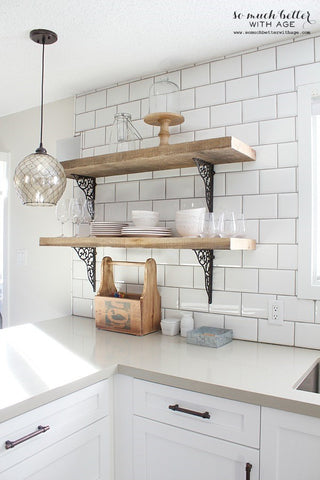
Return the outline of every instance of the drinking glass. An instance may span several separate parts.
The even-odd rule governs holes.
[[[229,238],[235,236],[236,228],[235,216],[234,212],[225,212],[220,215],[221,220],[221,237],[224,238]]]
[[[204,221],[203,231],[201,236],[210,238],[219,237],[221,228],[220,225],[220,216],[212,212],[210,212],[205,214]]]
[[[69,209],[70,200],[68,199],[62,199],[57,203],[56,210],[56,216],[58,221],[61,222],[61,237],[64,237],[64,230],[63,228],[65,223],[70,220]]]
[[[241,213],[235,213],[235,236],[241,238],[243,238],[245,235],[245,224],[244,215]]]
[[[75,236],[79,236],[79,226],[80,224],[83,220],[84,214],[84,210],[83,201],[79,199],[73,198],[75,199],[71,199],[70,204],[70,216],[72,223],[74,223],[77,227],[75,230]]]

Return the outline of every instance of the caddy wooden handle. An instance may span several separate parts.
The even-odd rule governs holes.
[[[121,261],[111,261],[108,263],[112,265],[125,266],[145,266],[145,262],[139,262]]]

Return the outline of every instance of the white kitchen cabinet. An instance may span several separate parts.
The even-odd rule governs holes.
[[[48,480],[52,479],[97,480],[111,480],[113,473],[112,444],[110,421],[112,411],[113,379],[109,379],[87,387],[18,416],[0,424],[0,480]],[[46,431],[21,442],[19,441],[37,430],[39,426],[49,427]],[[11,448],[5,449],[6,441],[17,443]]]
[[[133,464],[133,480],[246,480],[246,464],[250,463],[252,468],[250,480],[259,480],[259,450],[243,446],[186,430],[135,416],[133,424]]]
[[[261,432],[261,475],[260,480],[319,480],[320,476],[320,419],[288,412],[262,407]]]
[[[13,467],[0,473],[0,480],[99,480],[111,480],[111,474],[112,470],[108,454],[110,451],[110,432],[109,417],[104,418],[83,429],[22,461]]]
[[[259,407],[229,400],[131,378],[121,375],[117,375],[117,401],[115,405],[116,431],[116,480],[259,480],[259,443],[260,411]],[[211,418],[203,418],[193,414],[170,410],[169,405],[179,404],[184,409],[202,413],[207,410]],[[240,439],[250,444],[254,444],[256,449],[240,443]],[[251,473],[245,471],[252,464]]]

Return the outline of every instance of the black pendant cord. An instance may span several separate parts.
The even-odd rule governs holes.
[[[36,153],[40,153],[45,154],[46,150],[43,146],[43,141],[42,143],[43,137],[43,108],[44,88],[44,57],[45,43],[45,39],[43,39],[42,46],[42,64],[41,85],[41,98],[40,119],[40,143],[39,147],[36,151]]]

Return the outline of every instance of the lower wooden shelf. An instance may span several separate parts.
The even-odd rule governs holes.
[[[41,237],[39,242],[40,246],[59,246],[82,247],[103,247],[138,248],[176,249],[199,249],[222,250],[254,250],[256,247],[256,241],[253,239],[241,238],[199,238],[177,237]]]

